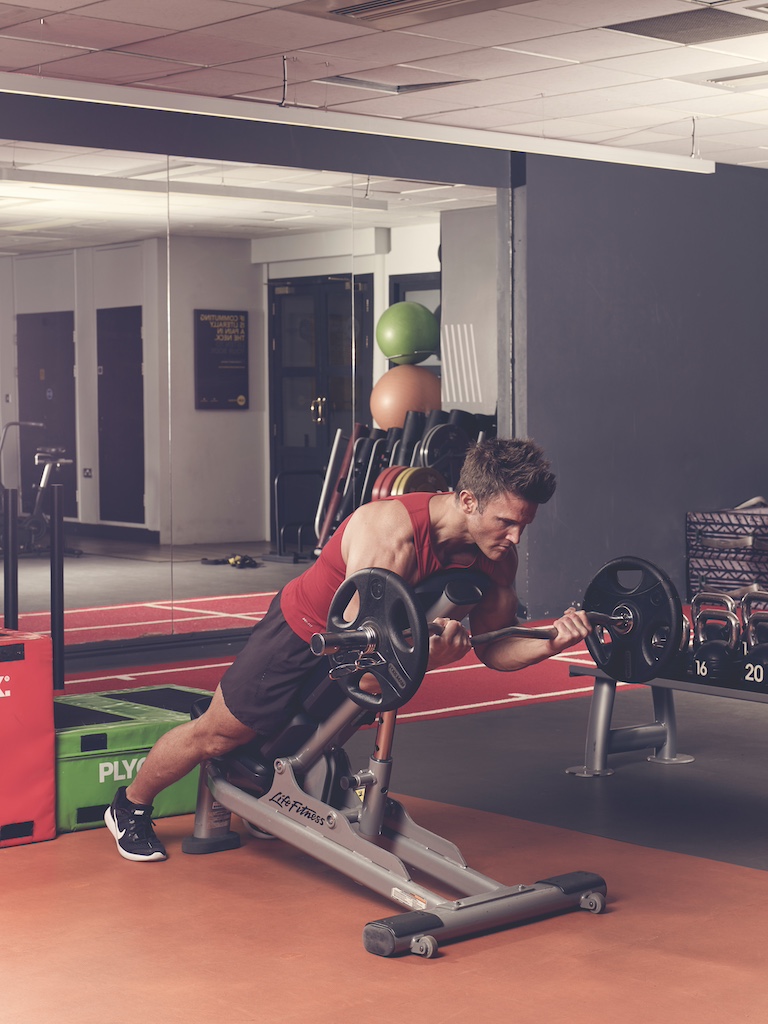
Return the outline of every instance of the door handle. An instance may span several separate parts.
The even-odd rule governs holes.
[[[326,412],[327,400],[326,396],[318,396],[310,403],[310,411],[312,422],[318,425],[324,424],[326,420],[325,416]]]

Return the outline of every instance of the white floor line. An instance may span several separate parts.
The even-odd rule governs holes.
[[[430,709],[421,712],[398,713],[398,720],[427,717],[446,714],[451,712],[468,711],[514,704],[530,701],[535,701],[549,698],[569,696],[592,692],[592,686],[534,694],[511,694],[506,698],[488,701]]]
[[[104,682],[116,680],[128,682],[159,675],[182,674],[188,674],[203,670],[214,669],[225,669],[230,666],[231,661],[220,663],[194,665],[172,668],[161,668],[149,670],[142,670],[134,672],[116,673],[100,676],[85,676],[65,681],[65,686],[78,685],[82,683]]]

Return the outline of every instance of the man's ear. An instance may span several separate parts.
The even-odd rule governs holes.
[[[476,511],[477,507],[477,502],[475,496],[469,490],[462,490],[459,495],[459,505],[463,512],[468,515]]]

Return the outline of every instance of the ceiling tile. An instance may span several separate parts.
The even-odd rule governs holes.
[[[5,27],[11,25],[26,22],[33,18],[39,19],[49,13],[47,10],[32,8],[26,8],[14,5],[0,3],[0,27]]]
[[[558,94],[575,93],[596,89],[623,87],[644,81],[641,77],[590,65],[568,64],[551,69],[491,79],[480,85],[485,91],[489,103],[540,96],[553,96]],[[470,89],[474,87],[457,86],[457,90]],[[474,89],[472,96],[476,95],[480,90]],[[466,101],[461,98],[460,106]]]
[[[630,104],[607,88],[570,94],[562,94],[551,96],[538,95],[521,101],[499,103],[499,107],[514,114],[533,114],[538,119],[553,116],[585,116],[597,111],[606,111],[624,108]]]
[[[561,61],[544,57],[536,57],[505,50],[489,48],[482,48],[446,56],[415,60],[407,62],[408,66],[450,74],[457,78],[479,78],[483,79],[503,77],[563,66]]]
[[[231,22],[223,22],[211,30],[222,37],[249,40],[271,46],[273,52],[285,52],[301,49],[318,50],[319,44],[366,35],[376,31],[363,26],[349,25],[283,10],[272,10],[246,16]]]
[[[44,43],[28,42],[11,38],[7,36],[0,36],[0,69],[11,71],[24,69],[36,65],[43,65],[51,61],[77,54],[88,53],[87,49],[76,47]]]
[[[732,146],[768,146],[768,126],[756,126],[751,128],[745,127],[745,130],[729,132],[723,136],[721,141],[725,141]],[[717,139],[716,133],[709,138]]]
[[[44,0],[45,14],[52,12],[67,11],[84,5],[76,0]],[[16,0],[15,6],[27,10],[27,18],[32,14],[36,13],[40,6],[40,0]]]
[[[606,129],[587,120],[579,120],[575,118],[554,118],[541,121],[533,121],[516,125],[515,132],[524,135],[552,139],[571,139],[586,135],[593,135],[600,130],[605,133]]]
[[[362,99],[369,98],[374,99],[382,97],[381,91],[338,86],[333,84],[309,81],[289,83],[285,96],[287,106],[301,106],[325,109],[338,104],[347,103],[357,98]],[[238,97],[277,103],[283,100],[283,86],[272,85],[259,89],[252,85],[249,90],[238,93]]]
[[[709,116],[729,115],[734,116],[752,111],[763,111],[768,109],[765,98],[745,92],[735,93],[712,89],[710,95],[676,101],[674,105],[688,113],[698,113]]]
[[[100,0],[86,5],[73,3],[68,7],[90,17],[129,23],[137,23],[178,30],[216,24],[243,17],[245,13],[244,5],[225,0]]]
[[[624,20],[630,20],[638,18],[638,0],[556,0],[531,0],[524,8],[524,12],[538,18],[547,19],[557,19],[570,25],[586,27],[598,27]],[[690,3],[683,0],[642,0],[642,17],[647,18],[683,12],[691,9]]]
[[[531,114],[519,113],[515,115],[499,107],[476,107],[459,110],[445,111],[432,114],[418,115],[417,120],[429,123],[452,125],[452,126],[493,130],[506,126],[524,124],[528,122],[538,120],[538,116]]]
[[[768,103],[760,110],[754,110],[750,112],[732,115],[732,120],[738,121],[744,124],[764,125],[768,125]]]
[[[305,51],[321,55],[342,56],[355,61],[361,67],[382,66],[386,64],[403,63],[420,58],[427,58],[475,49],[471,41],[461,42],[416,36],[400,31],[372,33],[363,37],[322,44],[318,43],[304,47]]]
[[[119,84],[132,83],[151,75],[156,76],[164,72],[171,73],[180,69],[177,63],[151,59],[113,51],[102,51],[40,65],[40,71],[44,76],[89,81],[100,81]]]
[[[768,61],[768,22],[766,22],[766,31],[759,35],[746,38],[697,45],[694,49],[701,49],[721,54],[729,57],[732,56],[748,58],[763,62]]]
[[[34,40],[90,47],[96,49],[112,48],[142,40],[156,37],[163,33],[159,28],[64,14],[55,14],[4,29],[3,34],[17,39]]]
[[[670,106],[655,105],[620,108],[607,111],[595,111],[588,116],[589,121],[598,126],[633,130],[639,128],[646,128],[658,131],[670,131],[670,126],[675,125],[687,120],[689,132],[691,124],[691,115],[684,110],[674,109]]]
[[[60,154],[52,160],[46,160],[40,168],[50,171],[112,176],[118,174],[122,177],[132,176],[135,172],[147,166],[147,154],[132,154],[119,151],[82,149],[76,153]]]
[[[652,142],[647,142],[643,140],[633,144],[632,148],[641,151],[651,151],[661,153],[665,153],[687,157],[691,157],[691,151],[690,140],[681,139],[664,139]],[[704,159],[717,159],[712,153],[712,147],[705,147],[707,152],[700,152],[696,155]]]
[[[657,78],[670,77],[678,78],[682,76],[720,69],[726,66],[733,67],[747,66],[758,62],[743,58],[729,58],[725,60],[721,54],[691,47],[681,47],[625,56],[601,61],[600,66]]]
[[[404,30],[404,34],[424,36],[441,39],[448,39],[480,46],[502,45],[530,38],[536,38],[547,34],[547,22],[528,19],[515,13],[519,8],[508,10],[491,10],[422,25],[415,29]],[[570,30],[567,24],[551,25],[558,33]]]
[[[184,72],[143,78],[136,83],[147,86],[156,86],[166,90],[223,97],[236,95],[272,84],[270,80],[230,71],[224,67],[195,69]]]
[[[655,152],[673,152],[683,156],[692,156],[690,139],[675,139],[662,133],[656,133],[649,131],[638,130],[632,133],[616,132],[609,136],[582,136],[579,141],[586,142],[598,142],[603,145],[621,148],[645,149]]]
[[[206,30],[191,30],[184,32],[168,34],[121,47],[123,50],[148,56],[158,57],[207,66],[221,64],[271,53],[272,49],[268,46],[261,46],[250,40],[229,39],[212,33]]]
[[[352,81],[361,81],[393,88],[400,86],[428,85],[441,85],[466,78],[461,74],[456,72],[452,73],[448,72],[432,71],[407,65],[391,65],[387,67],[372,68],[353,76],[347,76]]]
[[[402,118],[409,116],[417,116],[427,113],[447,110],[452,104],[444,99],[433,99],[433,91],[405,94],[384,96],[378,94],[379,98],[348,103],[337,103],[333,105],[333,109],[353,113],[359,113],[389,117]]]
[[[715,88],[694,83],[665,79],[650,79],[639,83],[615,86],[611,92],[610,98],[612,102],[618,102],[619,106],[650,105],[667,102],[673,103],[686,99],[693,99],[699,97],[708,97],[718,92]]]
[[[289,82],[301,82],[338,75],[353,73],[360,68],[361,62],[342,57],[303,51],[297,51],[287,54],[287,74]],[[281,55],[271,54],[264,57],[259,57],[252,60],[237,61],[227,65],[229,70],[260,75],[269,75],[273,73],[276,61],[282,62]]]
[[[668,48],[679,48],[678,44],[602,29],[589,29],[572,32],[564,35],[550,35],[545,38],[531,39],[519,44],[516,48],[524,52],[530,52],[582,62],[608,59],[608,58]]]

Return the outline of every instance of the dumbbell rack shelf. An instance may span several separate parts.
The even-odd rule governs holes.
[[[691,763],[695,758],[677,751],[677,727],[673,691],[677,690],[713,696],[768,704],[768,693],[697,683],[680,679],[657,678],[642,684],[650,687],[652,695],[654,722],[619,728],[610,728],[618,682],[594,667],[572,665],[569,675],[594,677],[594,685],[587,728],[584,764],[567,768],[566,773],[585,778],[614,775],[607,762],[608,755],[653,747],[654,753],[646,759],[653,763],[669,765]]]

